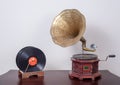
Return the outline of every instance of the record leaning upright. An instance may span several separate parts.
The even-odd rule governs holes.
[[[31,72],[42,71],[44,69],[46,62],[46,58],[44,53],[39,49],[35,47],[29,46],[22,48],[18,53],[16,57],[16,61],[17,67],[21,70],[19,71],[26,72]]]

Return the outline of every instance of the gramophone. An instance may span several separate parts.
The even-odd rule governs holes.
[[[63,47],[71,46],[72,45],[78,42],[79,41],[83,42],[82,43],[82,50],[83,52],[81,54],[77,54],[73,55],[71,59],[72,61],[72,69],[69,74],[69,77],[72,78],[77,78],[81,80],[91,78],[89,79],[95,80],[95,78],[100,77],[101,77],[101,75],[99,71],[98,70],[98,64],[100,60],[99,60],[97,55],[96,54],[84,53],[84,51],[95,52],[96,51],[96,47],[94,43],[93,45],[92,43],[91,48],[87,48],[86,45],[86,41],[84,37],[83,38],[84,31],[85,33],[86,23],[85,18],[83,14],[81,13],[76,9],[65,9],[67,10],[63,10],[58,16],[56,16],[52,24],[50,32],[52,37],[52,39],[54,42],[54,43],[59,45]],[[110,57],[114,57],[114,55],[111,55],[106,58]]]

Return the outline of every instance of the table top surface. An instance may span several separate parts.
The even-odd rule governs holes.
[[[97,79],[94,81],[93,81],[90,79],[85,80],[81,81],[77,79],[70,79],[68,75],[69,73],[69,71],[67,70],[49,70],[44,72],[44,77],[40,78],[31,78],[23,80],[21,80],[18,76],[18,71],[16,70],[11,70],[6,73],[0,76],[0,85],[120,85],[120,77],[117,76],[113,74],[106,70],[104,70],[100,71],[102,76],[101,78]]]

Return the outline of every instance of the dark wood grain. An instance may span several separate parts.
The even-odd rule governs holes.
[[[96,81],[89,80],[79,81],[81,80],[75,79],[71,80],[68,75],[69,71],[65,70],[55,70],[45,71],[45,73],[44,77],[38,78],[33,78],[22,80],[19,79],[18,75],[18,71],[16,70],[11,70],[5,74],[1,75],[0,78],[0,85],[120,85],[120,77],[116,76],[108,71],[106,70],[104,70],[100,71],[102,75],[102,78],[95,80]]]

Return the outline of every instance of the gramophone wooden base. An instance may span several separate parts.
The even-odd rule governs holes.
[[[70,72],[69,75],[69,76],[71,79],[76,78],[78,78],[80,80],[86,79],[90,79],[94,80],[99,77],[101,77],[101,74],[99,72],[92,74],[87,74],[89,75],[85,74],[87,75],[81,74],[79,74],[74,72]]]
[[[44,72],[42,71],[30,72],[24,72],[24,73],[20,71],[18,71],[19,76],[21,79],[25,79],[29,78],[33,76],[39,77],[43,77],[44,76]]]

